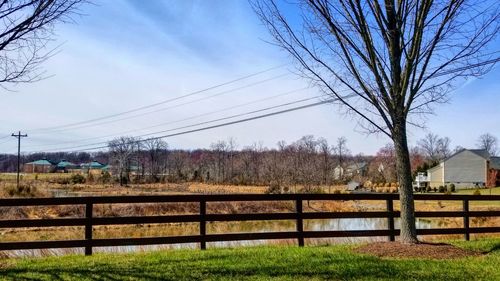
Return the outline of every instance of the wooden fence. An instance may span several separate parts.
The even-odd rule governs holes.
[[[399,200],[398,194],[278,194],[274,195],[260,194],[234,194],[230,195],[170,195],[136,196],[74,197],[52,198],[26,198],[0,199],[0,207],[42,206],[57,205],[85,205],[85,217],[75,218],[0,220],[0,228],[58,227],[63,226],[83,226],[85,230],[85,239],[79,240],[47,241],[0,242],[0,250],[10,250],[56,248],[85,248],[85,255],[91,255],[94,247],[190,243],[199,243],[201,249],[206,249],[206,242],[250,240],[285,239],[296,239],[299,246],[303,246],[306,238],[360,237],[377,236],[386,236],[392,242],[400,232],[395,227],[394,220],[401,214],[393,209],[394,200]],[[414,200],[439,201],[462,201],[463,211],[416,211],[416,218],[443,217],[456,217],[463,218],[463,227],[457,228],[417,229],[418,235],[463,234],[468,241],[471,233],[500,233],[500,226],[490,227],[469,227],[470,217],[491,217],[500,216],[500,210],[480,211],[469,211],[469,201],[500,201],[500,195],[438,195],[416,194]],[[199,224],[199,235],[157,237],[93,239],[93,226],[165,223],[185,223],[194,222]],[[97,217],[93,215],[93,206],[97,204],[175,203],[180,202],[195,202],[199,204],[199,213],[186,215],[133,216],[117,217]],[[295,220],[297,231],[252,233],[207,234],[206,228],[207,222],[238,221],[263,221],[266,220]],[[266,201],[295,201],[295,211],[286,213],[207,214],[207,202],[237,202],[239,201],[261,202]],[[389,228],[374,230],[348,230],[304,231],[304,220],[319,219],[341,219],[344,218],[387,218]],[[337,201],[360,200],[386,201],[386,211],[326,212],[303,212],[303,201],[326,201],[324,200]]]

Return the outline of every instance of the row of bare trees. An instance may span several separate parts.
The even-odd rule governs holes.
[[[347,140],[343,137],[339,138],[334,145],[330,145],[325,138],[315,138],[311,136],[305,136],[300,139],[289,144],[281,141],[276,149],[268,149],[257,143],[238,149],[238,145],[234,139],[223,140],[213,143],[208,150],[169,150],[167,142],[157,139],[140,141],[132,137],[120,137],[109,142],[109,158],[113,174],[120,178],[120,183],[124,184],[130,180],[130,175],[134,174],[136,178],[146,181],[157,182],[161,180],[176,181],[197,181],[213,183],[290,186],[297,185],[308,187],[319,185],[330,185],[347,179],[341,175],[335,175],[334,171],[336,167],[343,167],[355,160],[364,161],[367,157],[352,157],[347,146]]]

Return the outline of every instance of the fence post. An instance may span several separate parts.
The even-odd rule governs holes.
[[[297,214],[296,221],[296,226],[298,241],[298,245],[301,247],[305,246],[304,245],[303,225],[303,220],[302,216],[303,210],[303,204],[302,199],[297,199],[296,202],[296,216]]]
[[[87,204],[86,202],[85,215],[86,213],[85,234],[86,245],[85,248],[85,255],[87,256],[92,255],[92,248],[91,244],[92,240],[92,225],[93,207],[93,203],[89,202]]]
[[[393,202],[392,197],[391,199],[387,199],[386,201],[388,216],[388,225],[389,235],[388,237],[389,241],[395,241],[395,235],[394,216]]]
[[[200,239],[201,237],[200,248],[201,250],[205,250],[206,248],[206,242],[205,238],[206,232],[206,201],[204,200],[200,200],[200,227],[199,225],[200,231]]]
[[[468,241],[470,240],[469,225],[469,200],[467,199],[463,199],[463,207],[464,215],[463,219],[464,229],[465,231],[464,238],[467,242]]]

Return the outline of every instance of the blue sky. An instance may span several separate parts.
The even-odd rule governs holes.
[[[260,23],[246,1],[95,1],[95,5],[84,6],[85,16],[76,18],[77,24],[57,25],[57,39],[53,45],[61,44],[60,52],[45,64],[44,68],[52,77],[34,84],[25,84],[14,87],[15,92],[0,91],[2,117],[0,121],[0,130],[2,137],[20,129],[30,134],[23,142],[24,151],[49,150],[108,140],[104,138],[85,142],[78,141],[180,120],[197,115],[307,87],[307,82],[292,74],[293,66],[288,65],[239,82],[158,107],[162,111],[122,121],[72,130],[48,132],[32,130],[72,123],[120,112],[183,95],[272,67],[290,63],[290,58],[284,52],[265,42],[269,37],[267,31]],[[349,148],[355,153],[373,154],[389,140],[383,136],[365,134],[356,124],[356,120],[341,115],[335,106],[321,106],[270,118],[166,139],[172,148],[207,148],[212,142],[234,137],[241,147],[260,141],[266,146],[271,147],[281,140],[291,142],[305,135],[324,137],[332,143],[340,136],[347,136]],[[500,138],[500,111],[498,107],[500,69],[497,67],[485,77],[471,81],[453,93],[450,102],[436,107],[436,114],[427,117],[427,130],[412,128],[408,134],[411,145],[429,131],[452,138],[452,146],[474,147],[477,137],[487,131]],[[130,133],[136,135],[182,126],[318,95],[316,89],[307,89],[287,95],[205,117]],[[16,144],[13,140],[0,139],[0,152],[15,152]],[[213,98],[209,96],[253,83],[260,83],[256,86],[230,92]],[[193,101],[204,97],[208,98],[198,102]]]

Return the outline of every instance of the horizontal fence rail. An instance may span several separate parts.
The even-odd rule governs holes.
[[[387,236],[389,241],[394,241],[399,232],[395,227],[394,219],[400,217],[400,212],[394,210],[394,200],[399,200],[399,194],[226,194],[222,195],[170,195],[79,197],[45,198],[22,198],[0,199],[0,207],[46,206],[63,205],[85,205],[85,217],[79,218],[0,220],[0,228],[18,228],[79,226],[84,227],[85,239],[78,240],[10,242],[0,242],[0,250],[11,250],[57,248],[85,248],[85,255],[91,255],[94,247],[192,243],[199,243],[201,249],[206,249],[207,242],[237,241],[244,240],[294,239],[303,247],[305,238],[360,237]],[[500,227],[470,227],[469,220],[474,217],[500,217],[500,210],[478,211],[469,211],[469,201],[500,201],[500,195],[438,195],[416,194],[414,200],[439,201],[462,201],[462,211],[419,211],[415,213],[417,218],[446,217],[463,218],[463,227],[457,228],[417,229],[417,235],[434,235],[463,234],[466,240],[470,240],[470,234],[485,233],[500,233]],[[117,238],[97,239],[93,238],[93,227],[106,225],[157,224],[165,223],[197,223],[199,227],[199,235],[132,238]],[[175,203],[199,203],[199,214],[179,215],[97,217],[93,215],[94,205],[101,204]],[[206,226],[208,222],[249,221],[269,221],[272,220],[294,220],[296,225],[296,231],[272,232],[207,234]],[[207,202],[240,202],[242,201],[266,202],[273,201],[290,201],[295,203],[295,212],[283,213],[263,213],[213,214],[207,213]],[[319,219],[342,219],[345,218],[387,218],[387,229],[369,230],[345,230],[311,231],[304,230],[304,220]],[[386,211],[312,212],[303,212],[303,201],[327,201],[350,201],[355,200],[386,201]]]

